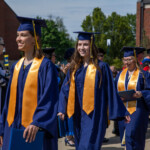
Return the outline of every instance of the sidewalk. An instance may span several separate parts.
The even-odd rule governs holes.
[[[120,139],[119,137],[114,135],[115,134],[112,134],[113,127],[113,123],[111,120],[111,123],[109,127],[106,132],[106,137],[109,138],[109,142],[105,144],[104,143],[101,150],[123,150],[125,149],[121,147],[120,143]],[[59,139],[58,144],[58,150],[75,150],[75,148],[74,147],[66,146],[65,147],[64,138],[60,138],[62,139]],[[146,143],[145,150],[149,150],[150,148],[149,149],[150,145],[150,123],[149,121],[149,125],[146,137]]]

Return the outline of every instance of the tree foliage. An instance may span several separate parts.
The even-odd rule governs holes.
[[[83,21],[81,27],[82,27],[84,31],[96,32],[100,32],[100,35],[96,35],[95,40],[97,47],[102,47],[107,53],[106,61],[108,61],[108,63],[112,65],[113,61],[112,63],[111,59],[116,59],[117,61],[115,63],[115,64],[120,63],[122,62],[117,60],[123,58],[122,57],[122,53],[121,55],[120,51],[123,46],[135,46],[135,42],[136,24],[136,15],[134,14],[127,14],[126,16],[122,16],[116,13],[117,12],[112,12],[112,14],[111,15],[106,17],[104,13],[102,12],[101,8],[94,8],[92,15],[88,15]],[[107,46],[107,39],[109,39],[111,40],[111,44],[109,48],[109,50]]]
[[[42,39],[41,37],[42,44],[42,48],[51,47],[52,47],[56,48],[55,52],[56,54],[57,60],[63,60],[64,54],[64,53],[68,48],[73,47],[74,43],[73,39],[71,39],[63,23],[63,22],[62,18],[58,17],[57,16],[55,20],[52,16],[48,16],[50,17],[46,20],[47,28],[42,28]]]

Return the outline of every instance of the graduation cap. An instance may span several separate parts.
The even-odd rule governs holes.
[[[52,54],[55,50],[55,48],[44,48],[42,49],[44,53],[48,54]]]
[[[0,45],[4,45],[4,41],[2,37],[0,37]]]
[[[36,43],[37,49],[39,49],[39,46],[37,40],[37,35],[41,37],[41,27],[47,27],[46,24],[45,20],[30,18],[17,16],[17,18],[19,21],[20,22],[20,26],[19,26],[17,31],[30,31],[34,32],[34,35]]]
[[[100,53],[105,54],[105,53],[104,49],[100,48],[98,48],[98,53]]]
[[[145,51],[147,50],[143,47],[135,47],[135,48],[137,55],[144,52]]]
[[[43,48],[42,50],[44,54],[46,54],[47,57],[51,59],[52,54],[55,50],[55,48]]]
[[[123,47],[121,50],[121,52],[124,52],[124,57],[134,56],[136,59],[137,51],[136,52],[135,47]]]
[[[150,49],[147,49],[147,54],[150,54]]]
[[[98,32],[86,32],[82,31],[78,31],[76,32],[72,32],[74,33],[78,33],[78,40],[90,40],[91,42],[90,55],[91,58],[93,58],[92,52],[92,48],[94,39],[95,39],[94,34],[101,34]]]
[[[81,31],[77,31],[72,33],[78,33],[78,40],[91,40],[92,36],[94,39],[94,34],[101,34],[98,32],[87,32]]]
[[[64,57],[65,60],[66,58],[66,60],[71,58],[75,50],[75,48],[70,48],[66,50]]]
[[[150,59],[146,58],[145,57],[142,61],[143,64],[147,62],[148,63],[150,63]]]

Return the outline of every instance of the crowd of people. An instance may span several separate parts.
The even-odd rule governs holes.
[[[124,53],[123,60],[123,67],[121,71],[117,71],[116,66],[110,66],[103,61],[105,53],[102,48],[97,48],[95,44],[95,33],[89,32],[75,32],[77,35],[77,40],[75,48],[68,48],[64,56],[67,63],[64,65],[56,64],[56,59],[55,48],[47,48],[41,49],[41,27],[46,27],[46,23],[44,20],[21,17],[17,16],[20,23],[17,32],[16,42],[18,46],[18,50],[24,52],[24,56],[12,65],[10,71],[10,76],[7,70],[0,68],[0,94],[3,85],[8,86],[3,99],[2,93],[0,97],[0,145],[3,150],[9,150],[10,137],[13,129],[23,130],[23,137],[27,143],[33,143],[38,132],[43,132],[42,150],[58,150],[58,137],[65,137],[65,144],[73,146],[78,150],[100,150],[103,142],[110,140],[105,138],[106,129],[109,125],[109,120],[114,120],[114,128],[113,133],[120,136],[121,144],[128,150],[144,150],[145,142],[145,137],[148,125],[150,106],[150,78],[149,67],[146,71],[145,67],[149,66],[149,62],[150,58],[147,56],[143,60],[145,48],[141,47],[123,47],[122,52]],[[0,55],[4,47],[4,41],[0,37]],[[131,94],[131,90],[133,92],[129,98],[118,95],[123,92],[127,95]]]

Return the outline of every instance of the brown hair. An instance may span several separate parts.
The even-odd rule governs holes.
[[[40,59],[43,55],[41,47],[41,40],[39,35],[37,35],[37,41],[39,45],[40,49],[38,50],[37,50],[35,45],[34,48],[33,57],[36,57]],[[29,32],[34,38],[34,32],[33,31],[29,31]]]
[[[70,68],[69,66],[70,70],[70,77],[71,77],[74,70],[75,70],[75,72],[78,70],[83,62],[83,59],[80,55],[77,49],[78,43],[78,41],[76,44],[75,51],[73,55],[72,60],[70,64]],[[98,50],[95,44],[93,42],[92,47],[92,52],[93,58],[90,58],[90,62],[93,63],[96,68],[100,73],[102,75],[101,69],[100,68],[98,62],[97,56]],[[100,84],[101,84],[102,77],[101,75]]]
[[[133,62],[137,65],[135,66],[140,69],[140,65],[137,59],[138,58],[136,58],[133,56],[130,57],[135,61]]]

